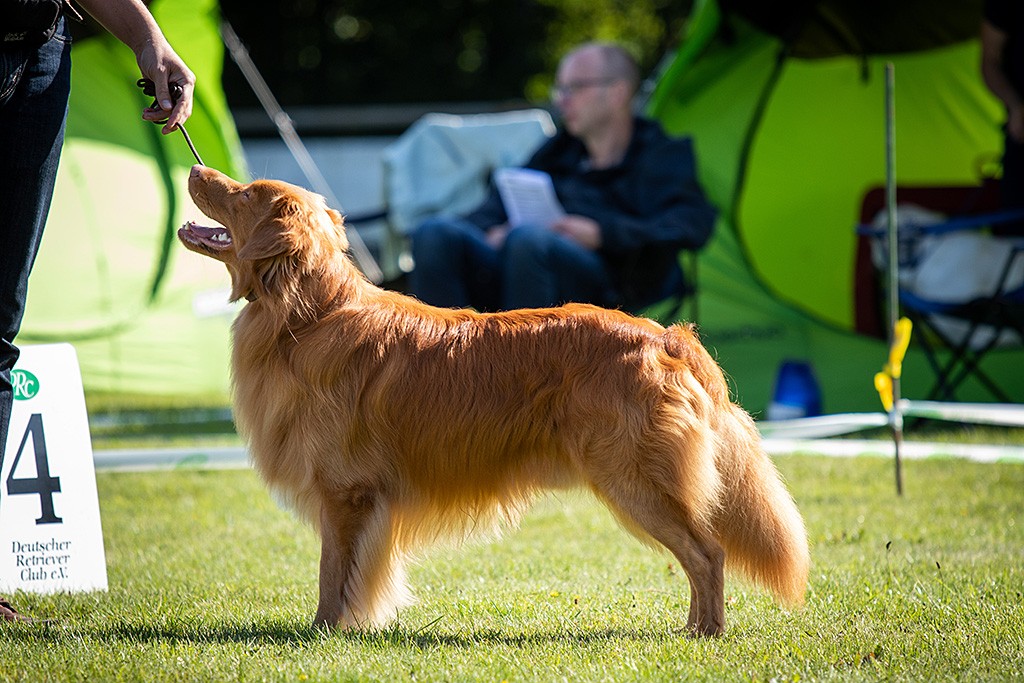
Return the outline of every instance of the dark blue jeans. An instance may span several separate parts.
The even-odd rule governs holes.
[[[51,202],[63,139],[70,87],[70,42],[62,26],[54,38],[39,48],[0,48],[0,201],[0,450],[6,443],[13,398],[11,371],[20,353],[14,343],[24,312],[30,271],[34,262]]]
[[[488,311],[555,306],[570,302],[583,302],[612,307],[617,298],[601,256],[546,228],[523,226],[510,231],[503,247],[497,251],[485,241],[483,232],[473,224],[458,218],[434,218],[421,224],[412,236],[412,248],[415,265],[409,281],[411,294],[427,303],[443,307],[472,307],[482,311]]]

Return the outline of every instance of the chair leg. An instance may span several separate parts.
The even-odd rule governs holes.
[[[936,349],[923,335],[919,335],[919,342],[924,349],[926,357],[936,375],[936,382],[928,394],[928,400],[956,400],[955,391],[966,379],[973,375],[989,392],[993,397],[1002,402],[1010,402],[1008,395],[981,369],[979,364],[982,357],[995,346],[999,336],[998,331],[988,343],[979,349],[971,349],[971,342],[984,321],[971,319],[971,326],[961,341],[956,343],[932,324],[924,315],[917,320],[940,339],[943,345],[950,349],[950,359],[944,365],[938,361]]]

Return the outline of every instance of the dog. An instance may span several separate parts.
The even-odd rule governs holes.
[[[514,525],[541,490],[588,487],[629,531],[648,544],[667,548],[683,567],[691,587],[687,629],[701,636],[724,631],[724,566],[739,569],[788,605],[802,605],[810,566],[804,520],[764,450],[751,417],[730,400],[724,374],[700,342],[692,324],[668,326],[621,312],[583,304],[496,313],[437,308],[370,283],[350,260],[343,217],[316,194],[284,182],[260,179],[244,185],[213,169],[197,165],[190,172],[189,191],[199,209],[221,225],[208,227],[189,222],[177,234],[186,248],[224,263],[231,276],[231,300],[248,299],[232,326],[234,418],[265,483],[317,529],[320,537],[319,600],[313,624],[349,628],[383,625],[411,600],[402,569],[409,554],[426,543]]]

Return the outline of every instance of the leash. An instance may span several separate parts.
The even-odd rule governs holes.
[[[177,124],[176,127],[182,134],[188,146],[199,165],[205,166],[186,130],[182,124]],[[144,78],[140,78],[135,84],[141,88],[146,96],[152,97],[156,97],[155,85],[151,80]],[[177,83],[170,83],[171,96],[173,101],[176,104],[183,94],[183,89],[181,85]],[[166,123],[168,119],[159,120],[152,123],[161,124]],[[154,98],[153,108],[160,108],[159,104]]]

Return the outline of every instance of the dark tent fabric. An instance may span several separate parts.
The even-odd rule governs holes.
[[[732,380],[738,400],[760,415],[770,402],[778,370],[788,359],[810,363],[819,382],[826,412],[879,410],[880,404],[871,379],[888,357],[884,340],[857,331],[858,239],[855,230],[866,194],[885,183],[884,68],[889,61],[896,67],[896,173],[899,186],[978,186],[999,164],[1003,107],[984,87],[980,72],[981,1],[908,1],[893,3],[840,0],[764,3],[740,0],[698,1],[679,49],[659,78],[648,109],[671,133],[692,135],[696,141],[702,181],[722,214],[714,238],[699,258],[701,334]],[[1024,399],[1024,354],[1019,347],[989,353],[983,366],[1015,400]],[[904,397],[924,398],[934,378],[922,354],[912,347],[904,367]],[[960,400],[992,400],[983,387],[972,381],[957,395]]]

